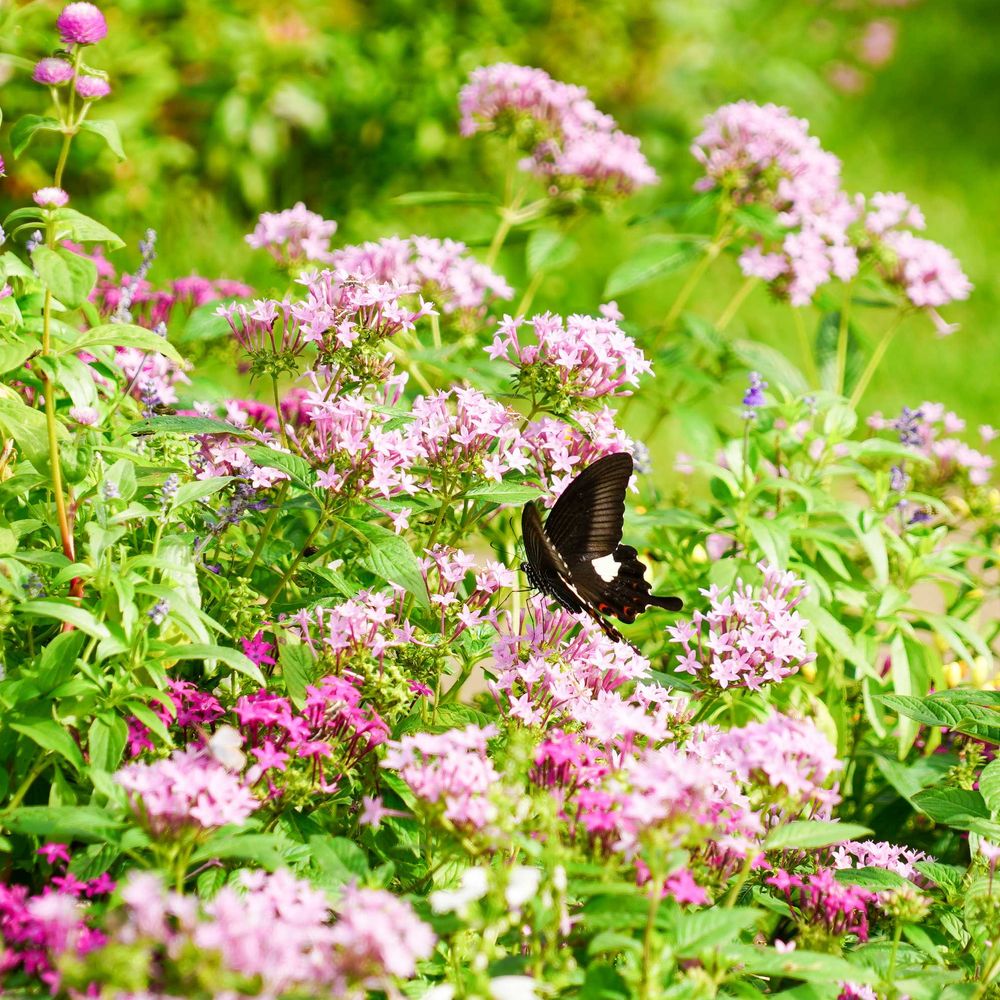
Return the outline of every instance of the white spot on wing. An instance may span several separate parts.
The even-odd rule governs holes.
[[[606,582],[612,582],[617,578],[620,565],[611,553],[592,561],[592,566],[599,577]]]

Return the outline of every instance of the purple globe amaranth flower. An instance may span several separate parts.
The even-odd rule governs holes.
[[[88,101],[100,99],[107,96],[111,90],[110,84],[105,80],[100,77],[94,76],[81,76],[76,81],[75,88],[78,95]]]
[[[67,60],[54,57],[47,57],[38,61],[33,69],[32,79],[36,82],[51,86],[58,86],[66,83],[72,79],[74,71],[72,66]]]
[[[47,187],[35,191],[32,196],[37,205],[44,208],[57,208],[65,206],[69,200],[69,196],[63,189],[56,187]]]
[[[90,2],[75,2],[67,5],[60,14],[57,20],[57,27],[62,42],[66,45],[78,44],[83,45],[95,44],[107,36],[107,23],[100,9]]]

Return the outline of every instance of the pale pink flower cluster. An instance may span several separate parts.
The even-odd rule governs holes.
[[[307,209],[303,202],[298,202],[292,208],[274,213],[262,213],[253,232],[245,237],[247,243],[254,249],[265,249],[281,266],[300,265],[307,263],[332,263],[333,257],[330,247],[330,241],[337,229],[337,223]]]
[[[460,388],[414,399],[406,421],[399,426],[385,408],[399,401],[406,376],[388,378],[374,403],[360,393],[330,397],[320,382],[305,396],[309,424],[305,448],[315,468],[326,468],[317,475],[318,487],[354,494],[368,492],[374,502],[380,496],[386,499],[430,488],[441,473],[475,473],[498,483],[508,471],[526,472],[531,462],[521,447],[518,413],[474,389]]]
[[[847,282],[858,271],[858,255],[848,236],[848,227],[858,218],[859,208],[841,189],[840,162],[834,155],[822,149],[817,138],[810,135],[807,121],[793,117],[786,108],[741,101],[720,107],[705,119],[703,130],[694,141],[692,153],[705,169],[705,176],[695,186],[700,190],[720,189],[740,205],[761,205],[775,209],[778,223],[787,230],[777,245],[757,244],[746,249],[739,259],[743,273],[774,284],[796,307],[810,303],[816,290],[834,277]]]
[[[124,921],[115,933],[112,944],[142,944],[159,949],[158,964],[179,961],[193,950],[217,954],[225,971],[259,980],[260,990],[253,995],[272,999],[288,994],[333,995],[359,999],[367,988],[392,990],[394,980],[413,977],[417,961],[430,957],[436,940],[430,928],[417,918],[409,904],[382,890],[346,888],[338,905],[339,917],[335,922],[325,893],[281,869],[273,874],[257,871],[241,873],[237,885],[224,885],[209,902],[165,890],[157,875],[133,872],[123,889]]]
[[[874,253],[877,268],[888,284],[901,290],[912,305],[926,310],[940,333],[947,334],[956,328],[945,323],[935,310],[953,301],[966,299],[972,290],[972,285],[954,255],[940,244],[915,235],[912,230],[923,230],[925,226],[924,214],[901,193],[878,193],[869,198],[863,226],[872,245],[868,249]]]
[[[515,135],[528,155],[520,164],[521,168],[553,181],[557,189],[580,187],[611,194],[626,194],[657,181],[657,175],[642,153],[638,139],[621,131],[612,117],[599,111],[587,95],[587,89],[555,81],[541,69],[506,63],[500,63],[474,70],[467,85],[460,91],[461,133],[467,137],[483,130]]]
[[[542,500],[549,507],[581,470],[605,455],[621,452],[631,453],[639,466],[645,464],[648,454],[646,447],[630,438],[616,423],[615,412],[605,405],[596,410],[576,410],[570,414],[571,422],[545,416],[533,421],[523,430],[522,443],[529,453],[534,471],[532,477],[550,492]]]
[[[926,880],[915,866],[920,861],[933,862],[935,859],[921,851],[890,843],[867,840],[862,842],[854,841],[847,841],[832,848],[830,853],[833,867],[838,870],[867,867],[873,867],[893,872],[920,885]]]
[[[709,612],[695,611],[690,620],[667,628],[672,641],[682,646],[684,653],[678,657],[678,671],[696,676],[703,683],[723,689],[736,685],[757,691],[765,684],[781,681],[815,658],[815,654],[809,654],[801,634],[808,623],[793,609],[808,593],[808,587],[791,573],[784,573],[762,562],[757,565],[764,577],[759,596],[739,579],[733,593],[722,596],[717,585],[701,592],[710,602]]]
[[[771,816],[787,820],[800,815],[826,817],[840,800],[838,788],[828,786],[832,777],[843,768],[836,754],[836,749],[813,722],[779,713],[736,729],[725,730],[704,726],[697,727],[689,744],[691,752],[724,766],[742,785],[758,807],[767,807]]]
[[[290,312],[299,325],[299,333],[304,343],[316,343],[323,355],[331,355],[338,350],[379,343],[401,331],[412,331],[419,319],[435,312],[432,306],[421,299],[415,310],[403,302],[419,291],[415,284],[401,284],[391,281],[379,282],[339,268],[305,272],[296,280],[306,288],[306,297],[294,303]]]
[[[507,281],[470,255],[465,244],[455,240],[413,236],[408,238],[388,237],[379,241],[341,248],[333,253],[333,266],[372,281],[416,287],[421,295],[439,305],[444,313],[480,311],[496,299],[512,299],[514,291]]]
[[[462,631],[479,626],[488,620],[485,610],[490,601],[501,589],[514,587],[517,581],[516,573],[492,559],[481,569],[477,568],[476,557],[459,549],[435,544],[419,562],[431,603],[440,608],[440,620],[442,635],[450,635],[449,641],[453,641]],[[467,575],[475,571],[474,586],[466,598],[460,593]],[[453,632],[447,625],[446,615],[449,608],[457,609],[457,623]]]
[[[133,394],[137,396],[147,408],[159,405],[171,405],[178,402],[177,386],[190,384],[190,379],[181,365],[163,355],[134,348],[116,348],[115,361],[131,384]]]
[[[521,391],[539,401],[564,407],[570,402],[631,394],[630,386],[638,386],[640,376],[651,371],[651,365],[633,339],[617,325],[622,316],[613,302],[601,307],[601,318],[575,314],[566,319],[551,313],[535,315],[529,320],[505,316],[490,347],[486,349],[491,359],[507,361],[517,369],[514,379]],[[522,343],[517,330],[527,322],[530,326],[536,343]]]
[[[242,824],[260,804],[238,775],[231,773],[205,751],[188,749],[176,751],[170,758],[149,763],[134,763],[121,768],[113,777],[128,792],[132,807],[140,821],[155,835],[168,835],[186,827],[216,828],[230,824]]]
[[[933,461],[935,478],[940,482],[947,482],[960,472],[965,472],[971,485],[982,486],[989,483],[995,462],[992,457],[972,447],[956,435],[966,430],[966,421],[940,403],[926,401],[910,414],[909,431],[906,442]],[[875,430],[899,430],[899,421],[887,418],[877,411],[867,419],[868,426]],[[988,445],[997,435],[991,426],[983,425],[979,430],[981,442]],[[918,466],[917,475],[923,475]]]
[[[443,816],[457,827],[482,829],[497,817],[497,807],[490,794],[501,778],[487,754],[487,741],[498,733],[494,726],[481,727],[471,724],[463,730],[453,729],[439,734],[419,733],[389,743],[382,766],[397,771],[416,796],[428,803],[442,808]]]
[[[580,619],[561,609],[553,610],[543,598],[532,598],[515,623],[509,611],[493,616],[497,635],[493,645],[495,679],[488,686],[502,714],[527,726],[574,726],[598,746],[625,754],[638,743],[653,745],[669,737],[673,725],[687,712],[686,698],[673,696],[667,688],[650,682],[650,662],[627,644],[614,642],[589,621],[573,635]],[[637,682],[626,690],[623,686],[630,681]]]

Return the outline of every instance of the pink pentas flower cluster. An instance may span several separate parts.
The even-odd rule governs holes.
[[[529,320],[505,316],[487,352],[491,359],[507,361],[516,369],[514,381],[521,393],[557,412],[590,400],[631,394],[631,387],[638,386],[640,376],[651,371],[651,365],[633,339],[621,329],[618,322],[622,317],[614,302],[601,307],[601,317],[572,314],[566,319],[551,313],[536,315]],[[535,343],[522,343],[518,331],[526,322],[530,325]]]
[[[305,762],[308,787],[328,793],[337,791],[339,779],[388,738],[389,728],[372,706],[362,704],[361,677],[345,670],[341,676],[329,675],[305,689],[305,705],[297,712],[288,699],[264,689],[238,699],[233,710],[245,739],[246,751],[251,762],[246,778],[252,785],[267,780],[269,798],[275,798],[283,793],[274,781],[276,773],[288,772],[296,761]],[[283,783],[287,789],[289,783],[287,774]]]
[[[297,280],[306,290],[305,298],[293,303],[291,313],[298,324],[303,342],[315,344],[324,360],[340,351],[357,347],[374,347],[398,333],[413,330],[418,320],[435,312],[433,306],[419,298],[416,310],[408,302],[418,291],[416,284],[401,284],[391,281],[378,281],[339,268],[304,272]]]
[[[743,251],[739,262],[744,273],[771,283],[796,306],[808,305],[817,289],[834,277],[847,282],[858,272],[858,254],[850,239],[847,228],[858,219],[859,207],[841,189],[840,162],[834,155],[822,149],[817,138],[809,134],[808,121],[793,117],[786,108],[741,101],[720,107],[705,119],[703,130],[693,142],[692,153],[705,169],[705,176],[695,185],[700,191],[719,189],[739,205],[760,205],[773,209],[786,232],[776,244],[758,241]]]
[[[225,714],[223,707],[212,694],[201,691],[194,683],[171,678],[167,683],[167,700],[150,702],[150,708],[165,726],[176,726],[180,731],[182,742],[193,740],[203,727],[210,726]],[[150,729],[133,715],[127,719],[129,736],[129,754],[133,757],[144,751],[155,750]]]
[[[685,650],[678,658],[677,670],[697,677],[703,684],[723,689],[735,686],[757,691],[765,684],[781,681],[815,658],[807,649],[801,633],[808,624],[794,608],[808,594],[808,587],[793,575],[761,563],[757,565],[765,578],[758,594],[740,580],[731,594],[722,595],[716,585],[700,592],[711,602],[708,612],[695,611],[690,620],[668,627],[668,635]]]
[[[261,214],[253,232],[244,238],[253,249],[265,249],[282,267],[299,266],[309,263],[328,264],[333,262],[333,254],[330,249],[330,242],[337,229],[337,223],[307,209],[303,202],[298,202],[292,208],[277,212]]]
[[[690,752],[722,765],[739,781],[769,822],[784,821],[802,816],[808,818],[827,818],[840,799],[839,789],[830,783],[843,767],[831,742],[811,721],[777,713],[760,722],[753,722],[729,731],[703,726],[696,727],[689,743]]]
[[[562,609],[551,610],[543,599],[533,598],[515,622],[509,611],[494,615],[493,622],[498,634],[492,646],[495,678],[488,687],[503,715],[527,727],[575,727],[607,753],[628,754],[636,745],[657,744],[669,736],[673,725],[687,713],[687,703],[650,681],[650,662],[627,644],[613,642],[588,622],[578,632],[579,619]]]
[[[907,410],[901,418],[891,419],[876,411],[867,420],[868,426],[875,431],[895,431],[903,442],[932,461],[932,480],[938,485],[946,484],[962,473],[973,486],[983,486],[989,484],[995,461],[990,455],[973,447],[957,436],[966,430],[966,421],[941,403],[925,401],[915,410]],[[978,428],[981,444],[988,445],[997,438],[997,432],[987,424]],[[917,467],[914,473],[922,478],[926,473],[922,467]]]
[[[166,890],[156,875],[134,872],[123,889],[124,919],[110,943],[157,948],[157,964],[183,985],[185,974],[198,976],[186,963],[192,953],[217,955],[223,978],[236,974],[258,982],[260,996],[272,998],[308,995],[361,997],[367,988],[394,991],[394,981],[414,976],[417,962],[430,956],[436,940],[431,930],[415,915],[409,904],[382,890],[346,888],[334,913],[324,893],[286,871],[241,873],[237,883],[224,886],[209,902]]]
[[[476,557],[459,549],[438,544],[425,551],[425,555],[418,560],[431,604],[440,609],[440,623],[442,635],[448,636],[448,641],[454,641],[464,630],[484,624],[491,615],[486,609],[498,592],[505,588],[513,588],[516,583],[516,573],[494,560],[489,560],[484,567],[478,567]],[[475,573],[474,584],[470,589],[463,586],[469,573]],[[452,628],[449,622],[453,615],[456,619]]]
[[[241,779],[203,750],[187,749],[174,752],[170,758],[149,763],[132,763],[117,771],[114,778],[128,793],[133,810],[141,823],[157,836],[175,835],[184,828],[200,828],[208,830],[226,825],[243,823],[260,805],[250,789]]]
[[[549,507],[581,470],[605,455],[621,452],[631,453],[640,466],[645,464],[647,453],[645,446],[629,437],[617,424],[614,411],[605,405],[595,410],[576,410],[569,414],[572,423],[547,416],[533,420],[524,428],[520,441],[530,456],[531,477],[548,491],[542,501]]]
[[[833,869],[822,868],[806,877],[780,869],[764,881],[779,891],[791,908],[793,917],[800,925],[824,928],[828,934],[835,936],[853,935],[861,942],[867,941],[869,934],[871,910],[878,902],[878,894],[858,886],[837,882]]]
[[[439,734],[417,733],[389,743],[380,766],[397,771],[416,796],[439,811],[444,818],[458,828],[483,829],[497,817],[497,806],[490,794],[498,787],[500,777],[487,753],[487,741],[498,733],[494,726],[481,727],[471,724],[463,730],[453,729]]]
[[[388,237],[378,241],[344,247],[334,252],[332,263],[337,268],[379,282],[415,286],[420,295],[434,302],[447,314],[459,312],[480,314],[495,299],[512,299],[514,291],[507,281],[470,255],[465,244],[458,241],[420,236],[413,236],[408,238]]]
[[[506,63],[500,63],[474,70],[460,94],[461,132],[466,137],[485,130],[514,136],[527,155],[520,168],[552,181],[556,191],[576,188],[623,196],[657,181],[657,175],[642,153],[638,139],[621,131],[612,117],[599,111],[587,95],[586,89],[556,81],[541,69]]]
[[[920,862],[934,862],[934,858],[920,851],[887,842],[867,840],[867,841],[847,841],[830,849],[830,857],[833,868],[840,870],[869,867],[873,867],[894,872],[902,877],[919,884],[923,884],[927,881],[915,866]]]
[[[305,349],[306,341],[297,323],[292,316],[292,304],[291,300],[256,299],[249,305],[238,301],[218,306],[216,314],[226,319],[235,339],[242,349],[253,359],[262,356],[270,358],[295,358]]]

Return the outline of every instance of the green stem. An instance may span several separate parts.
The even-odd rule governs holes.
[[[37,759],[17,789],[4,810],[4,813],[9,813],[17,809],[21,804],[32,784],[49,765],[51,761],[48,753],[42,753]]]
[[[655,921],[661,901],[661,882],[657,877],[650,881],[650,893],[643,942],[643,964],[640,996],[643,1000],[647,1000],[654,995],[652,988],[653,983],[654,963],[653,953],[655,934]]]
[[[544,269],[539,269],[532,278],[522,298],[518,304],[515,312],[515,316],[522,316],[526,314],[544,278],[546,273]]]
[[[852,408],[857,408],[873,376],[889,347],[904,315],[900,312],[896,318],[885,331],[852,393],[849,403]]]
[[[834,390],[837,395],[843,395],[845,387],[847,356],[849,333],[849,320],[852,301],[852,284],[848,284],[845,294],[845,298],[840,312],[836,358],[836,372]]]
[[[279,581],[278,585],[269,597],[263,607],[264,612],[268,611],[293,575],[305,555],[305,551],[309,548],[325,524],[327,517],[327,511],[321,511],[316,524],[304,541],[301,548]]]
[[[792,307],[796,330],[805,363],[807,381],[812,388],[820,388],[820,377],[806,327],[803,311],[800,307]]]
[[[436,312],[430,315],[432,338],[433,347],[437,350],[442,349],[442,343],[439,314]]]
[[[276,376],[271,375],[271,379],[272,395],[282,441],[285,448],[290,449],[285,422],[282,415],[278,385]]]
[[[716,322],[716,328],[719,332],[723,332],[735,316],[739,309],[758,281],[756,277],[747,277],[741,285],[721,314]]]
[[[518,219],[517,211],[524,199],[525,192],[523,188],[513,199],[509,205],[501,209],[500,220],[488,250],[485,261],[487,267],[493,269],[504,242],[514,224]]]
[[[286,479],[282,483],[277,494],[273,505],[261,530],[255,547],[248,563],[243,572],[243,576],[249,578],[255,567],[261,555],[263,548],[272,529],[289,491],[290,480]]]
[[[892,949],[890,955],[886,978],[887,993],[890,998],[896,995],[896,990],[894,985],[897,955],[902,933],[902,923],[897,919],[894,931]]]

